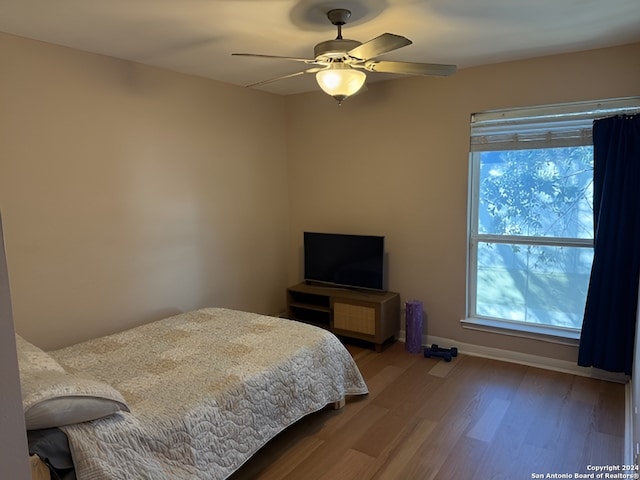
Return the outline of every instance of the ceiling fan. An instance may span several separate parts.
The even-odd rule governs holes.
[[[290,60],[314,66],[305,70],[248,85],[249,88],[308,73],[315,74],[319,86],[341,104],[343,100],[359,91],[364,85],[366,78],[364,71],[397,74],[431,76],[447,76],[456,72],[456,65],[450,65],[376,60],[378,56],[412,44],[411,40],[399,35],[385,33],[364,43],[342,38],[342,26],[346,24],[351,15],[348,9],[333,9],[327,12],[328,20],[337,27],[337,39],[321,42],[314,47],[314,59],[309,59],[271,55],[244,53],[235,53],[231,55]]]

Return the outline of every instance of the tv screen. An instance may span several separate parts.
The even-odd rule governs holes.
[[[309,232],[304,232],[304,278],[306,282],[317,282],[340,286],[385,291],[384,236],[338,234]]]

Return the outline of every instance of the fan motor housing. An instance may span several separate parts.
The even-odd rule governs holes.
[[[314,48],[315,59],[323,58],[338,59],[346,56],[347,52],[361,45],[361,42],[348,39],[334,39],[319,43]]]

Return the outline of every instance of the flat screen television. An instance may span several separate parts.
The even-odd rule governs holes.
[[[382,291],[386,291],[385,278],[385,261],[384,240],[383,236],[304,232],[304,278],[307,283],[319,283],[337,286]]]

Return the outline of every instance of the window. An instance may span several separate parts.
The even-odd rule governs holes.
[[[591,135],[592,122],[595,118],[617,113],[621,107],[628,106],[628,98],[604,102],[572,104],[473,114],[471,124],[470,161],[468,308],[466,324],[577,339],[580,333],[593,255],[593,151]]]

